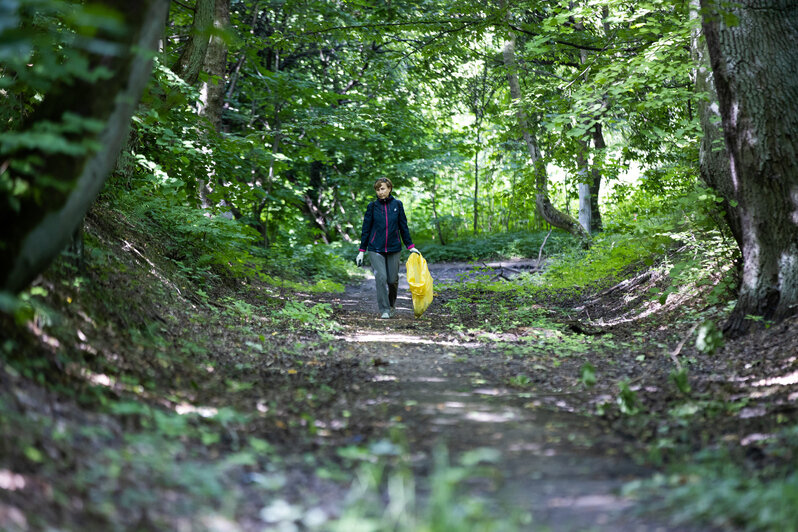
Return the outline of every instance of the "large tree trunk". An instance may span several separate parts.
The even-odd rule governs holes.
[[[190,37],[172,70],[190,85],[194,85],[198,80],[209,44],[209,35],[214,22],[215,0],[197,0]]]
[[[527,116],[522,107],[520,85],[517,74],[515,55],[515,37],[511,32],[503,48],[503,61],[508,71],[507,75],[512,99],[517,108],[516,115],[525,143],[527,147],[535,178],[536,198],[536,205],[539,215],[552,226],[563,229],[572,234],[579,237],[587,244],[590,240],[590,236],[574,218],[569,215],[558,210],[552,205],[548,196],[548,178],[545,166],[541,156],[537,141],[530,130]]]
[[[725,331],[732,335],[743,334],[750,326],[749,314],[777,321],[798,313],[798,45],[798,3],[794,0],[739,0],[731,4],[714,0],[701,0],[704,33],[707,42],[722,119],[725,143],[730,156],[729,199],[737,202],[741,229],[743,262],[742,283],[737,303]],[[728,26],[722,10],[730,10],[737,22]]]
[[[700,98],[697,105],[699,118],[703,134],[699,150],[699,168],[701,179],[724,199],[722,206],[727,225],[741,250],[743,245],[740,215],[738,209],[732,208],[729,202],[735,196],[731,176],[730,157],[725,145],[717,94],[715,88],[708,50],[700,31],[697,27],[691,38],[691,54],[696,67],[694,74],[696,91]],[[699,17],[699,0],[691,0],[690,18],[694,19]]]
[[[104,123],[104,127],[94,140],[98,146],[96,150],[78,154],[47,154],[36,151],[9,153],[9,159],[27,158],[34,166],[35,176],[49,178],[53,184],[40,189],[41,199],[32,197],[24,198],[18,210],[4,209],[0,212],[0,240],[4,248],[0,254],[0,289],[18,293],[46,268],[71,239],[87,210],[98,194],[114,165],[129,128],[131,116],[151,73],[151,55],[163,33],[169,5],[169,0],[142,0],[136,3],[125,0],[105,0],[103,6],[119,12],[128,25],[125,34],[97,35],[119,46],[119,54],[89,57],[92,64],[99,65],[113,73],[109,78],[102,77],[92,82],[72,79],[59,82],[51,89],[23,127],[27,129],[51,123],[61,123],[64,116],[75,116]]]

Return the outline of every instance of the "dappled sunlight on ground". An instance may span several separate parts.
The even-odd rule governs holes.
[[[598,494],[594,495],[588,495],[576,497],[558,498],[553,498],[546,503],[549,508],[602,508],[606,510],[619,510],[629,507],[632,503],[630,499],[604,494]]]
[[[340,337],[348,342],[377,343],[390,343],[420,345],[426,345],[433,344],[443,346],[476,347],[480,344],[475,343],[467,344],[450,341],[444,341],[421,337],[421,336],[398,333],[372,332],[374,333],[361,333],[350,336]]]
[[[795,371],[788,374],[778,377],[773,377],[762,379],[756,382],[752,383],[752,386],[758,387],[759,386],[768,386],[779,385],[784,386],[789,385],[798,384],[798,371]]]

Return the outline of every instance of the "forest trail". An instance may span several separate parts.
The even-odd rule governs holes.
[[[434,449],[442,443],[448,448],[452,464],[465,452],[487,448],[498,457],[493,465],[498,478],[473,486],[478,493],[488,498],[499,512],[523,510],[532,514],[531,530],[540,530],[541,525],[552,530],[687,530],[652,522],[638,514],[635,501],[619,495],[622,484],[651,474],[619,451],[625,444],[618,436],[603,431],[595,420],[575,412],[571,406],[581,399],[577,394],[540,388],[515,390],[507,386],[498,375],[506,357],[450,327],[435,301],[426,315],[414,320],[407,282],[402,273],[396,317],[390,320],[376,320],[376,301],[373,277],[348,289],[338,302],[344,310],[337,318],[344,327],[339,338],[354,345],[376,372],[372,383],[362,392],[372,398],[368,403],[384,405],[385,423],[400,421],[405,428],[410,454],[417,458],[413,468],[421,472],[430,471]],[[434,264],[429,266],[436,282],[454,282],[471,268],[466,264]],[[530,260],[513,268],[529,266]]]

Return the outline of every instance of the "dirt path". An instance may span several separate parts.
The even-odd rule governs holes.
[[[478,343],[453,334],[441,309],[434,306],[419,320],[414,319],[406,279],[401,275],[397,317],[390,320],[376,320],[375,288],[371,278],[359,285],[350,287],[339,301],[344,310],[338,318],[344,326],[340,339],[361,346],[358,350],[378,371],[366,395],[385,407],[388,416],[405,424],[411,452],[418,457],[418,471],[429,471],[432,450],[440,443],[445,444],[453,457],[473,449],[492,448],[502,456],[496,465],[501,480],[495,486],[478,487],[500,508],[524,509],[533,515],[531,530],[540,530],[541,524],[557,531],[588,530],[687,530],[653,522],[637,514],[636,502],[618,495],[623,483],[651,474],[618,451],[624,443],[618,436],[603,433],[594,419],[574,413],[568,403],[580,399],[572,394],[541,389],[519,391],[508,388],[496,374],[505,357]],[[435,281],[454,281],[470,269],[466,264],[430,265]],[[526,263],[511,265],[515,269],[530,266]]]

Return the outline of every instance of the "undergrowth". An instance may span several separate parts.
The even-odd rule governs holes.
[[[328,246],[307,244],[276,244],[267,248],[262,246],[262,236],[253,228],[232,218],[229,213],[208,211],[204,212],[184,204],[175,196],[172,200],[162,195],[147,195],[143,186],[124,193],[109,193],[104,196],[104,204],[112,216],[121,218],[139,232],[150,235],[163,247],[163,254],[172,261],[180,272],[200,287],[221,277],[237,280],[254,279],[287,289],[317,292],[341,292],[345,281],[350,279],[353,270],[351,264]]]
[[[519,258],[537,258],[541,251],[541,246],[546,239],[542,252],[544,257],[558,253],[569,247],[574,245],[569,236],[560,231],[552,232],[546,240],[547,230],[536,232],[520,232],[498,233],[476,236],[470,236],[451,241],[445,245],[432,241],[424,241],[418,243],[420,250],[427,261],[431,263],[453,261],[474,261]]]
[[[670,513],[677,524],[705,522],[721,529],[733,528],[750,531],[791,532],[798,530],[798,473],[791,469],[765,467],[759,468],[740,463],[723,450],[713,449],[698,453],[693,457],[671,468],[667,474],[656,475],[652,479],[627,485],[626,492],[633,494],[656,495],[660,502],[657,507]],[[795,437],[798,432],[798,425],[783,430],[763,444],[766,453],[789,457],[798,454]]]

